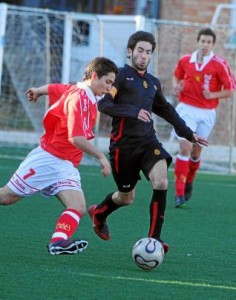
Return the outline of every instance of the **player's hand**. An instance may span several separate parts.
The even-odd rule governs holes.
[[[183,87],[183,81],[178,82],[175,86],[174,84],[173,89],[174,95],[177,95],[182,91]]]
[[[144,122],[150,122],[151,118],[151,113],[146,110],[142,109],[139,111],[139,113],[137,117],[138,119]]]
[[[110,175],[111,171],[111,167],[110,164],[105,155],[102,155],[102,156],[99,160],[101,167],[101,173],[103,176],[107,176]]]
[[[211,92],[208,90],[203,90],[203,96],[207,99],[211,99],[212,97],[211,96]]]
[[[193,133],[192,142],[200,146],[206,146],[206,148],[209,144],[207,140],[200,137],[195,133]]]
[[[25,93],[29,101],[31,101],[36,102],[37,100],[41,95],[42,94],[38,93],[37,88],[32,87],[28,89],[28,91],[27,89]]]

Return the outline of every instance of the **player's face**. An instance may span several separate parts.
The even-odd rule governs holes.
[[[209,54],[210,52],[214,46],[213,37],[209,35],[201,35],[198,42],[198,49],[202,56],[210,55]]]
[[[93,80],[93,82],[92,87],[91,85],[93,91],[96,96],[102,96],[108,92],[109,92],[112,87],[113,82],[114,84],[115,77],[115,73],[111,72],[106,75],[105,75],[100,78],[97,77],[97,75],[95,75],[95,80]]]
[[[152,53],[152,46],[149,42],[141,41],[137,43],[133,51],[130,48],[129,51],[130,56],[132,67],[133,67],[139,71],[145,71],[149,65]]]

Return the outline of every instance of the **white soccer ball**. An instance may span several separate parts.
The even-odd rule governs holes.
[[[164,257],[164,250],[162,244],[157,240],[153,238],[146,237],[141,239],[137,241],[133,247],[132,252],[132,257],[137,266],[145,270],[151,270],[158,267],[162,264]]]

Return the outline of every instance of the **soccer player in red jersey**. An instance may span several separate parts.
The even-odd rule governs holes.
[[[163,118],[174,126],[179,135],[184,137],[193,143],[197,142],[205,144],[205,140],[198,137],[185,123],[179,116],[171,105],[167,101],[162,93],[160,81],[146,71],[156,45],[155,38],[151,33],[143,31],[139,31],[130,36],[127,47],[130,64],[120,68],[113,87],[98,103],[98,109],[102,112],[112,117],[112,125],[110,145],[110,158],[113,176],[119,191],[113,192],[108,194],[102,203],[89,207],[89,213],[93,221],[94,230],[99,237],[107,241],[111,237],[106,223],[106,218],[116,210],[123,206],[132,204],[135,196],[135,188],[137,183],[140,179],[140,171],[144,173],[146,179],[150,181],[152,188],[152,195],[150,201],[150,224],[148,236],[161,241],[164,248],[165,254],[170,247],[160,239],[165,214],[167,190],[168,186],[167,169],[172,160],[170,154],[166,151],[158,140],[153,125],[152,112]]]
[[[213,50],[216,40],[216,36],[212,28],[200,29],[197,37],[198,49],[191,54],[186,54],[180,58],[174,71],[173,82],[174,92],[178,95],[179,103],[176,108],[176,110],[189,127],[201,137],[208,139],[216,121],[216,109],[219,103],[219,99],[227,98],[231,97],[236,86],[235,80],[227,63],[224,59],[216,55]],[[192,143],[180,137],[173,131],[172,133],[178,138],[179,144],[179,151],[177,155],[175,166],[175,205],[177,209],[185,206],[187,201],[192,196],[193,183],[196,173],[199,168],[202,149],[201,145]]]
[[[56,196],[66,208],[59,218],[56,223],[55,229],[48,246],[49,253],[53,255],[58,254],[74,254],[82,252],[87,246],[88,242],[84,240],[77,239],[71,240],[72,236],[75,232],[83,215],[86,211],[86,202],[81,185],[80,174],[77,168],[82,158],[84,152],[98,160],[101,166],[101,172],[103,176],[109,175],[111,170],[110,164],[105,155],[95,147],[88,141],[94,137],[92,130],[95,124],[97,113],[97,96],[102,96],[110,90],[118,72],[117,66],[109,59],[102,57],[97,57],[88,64],[85,70],[84,80],[74,85],[52,84],[46,85],[36,88],[32,87],[26,91],[29,101],[37,101],[41,95],[49,95],[49,107],[43,119],[43,124],[45,132],[40,140],[40,146],[31,151],[15,172],[10,180],[4,187],[0,188],[0,205],[7,205],[14,204],[25,196],[29,196],[39,192],[46,196]]]

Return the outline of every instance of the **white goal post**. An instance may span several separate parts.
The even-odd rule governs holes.
[[[5,33],[6,23],[7,9],[7,5],[4,3],[0,3],[0,95],[1,93],[1,85],[2,75],[3,59],[3,55],[5,40]]]

